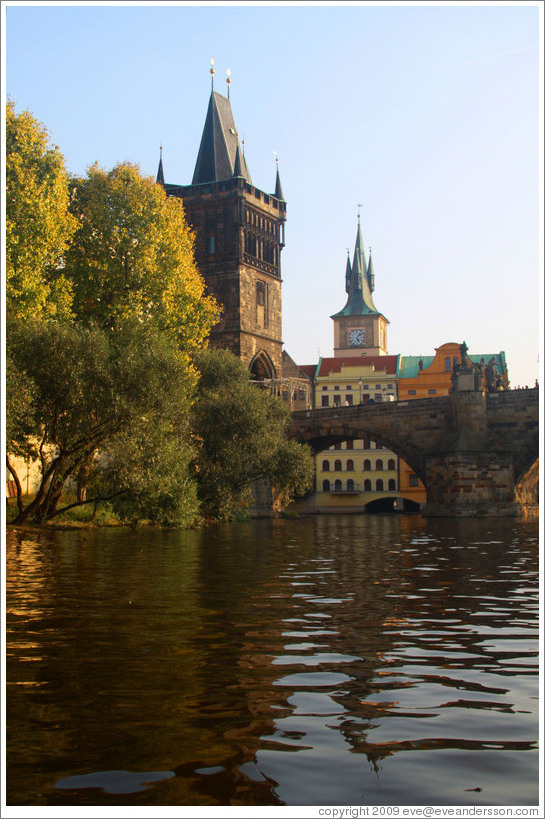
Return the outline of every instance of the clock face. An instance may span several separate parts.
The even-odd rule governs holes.
[[[353,346],[362,346],[365,340],[365,330],[362,328],[358,329],[354,329],[349,331],[349,343]]]

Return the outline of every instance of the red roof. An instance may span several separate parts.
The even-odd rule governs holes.
[[[314,379],[315,374],[317,365],[315,364],[311,364],[309,365],[300,365],[298,368],[301,372],[311,379]]]
[[[387,375],[396,375],[398,355],[387,355],[385,356],[349,356],[322,358],[317,376],[320,377],[326,377],[333,373],[340,373],[342,368],[357,367],[374,365],[377,373],[383,372]]]

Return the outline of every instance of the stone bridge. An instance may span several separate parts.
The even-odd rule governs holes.
[[[428,516],[508,516],[537,513],[538,496],[539,418],[539,392],[538,388],[488,393],[478,390],[454,392],[448,396],[378,404],[299,411],[292,414],[290,435],[303,443],[308,443],[316,454],[341,440],[368,437],[382,444],[406,461],[426,486],[428,501],[422,513]]]

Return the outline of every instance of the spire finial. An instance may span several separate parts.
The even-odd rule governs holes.
[[[363,206],[363,204],[359,204],[357,205],[358,209],[358,225],[360,222],[360,210]]]
[[[211,81],[211,86],[213,92],[214,82],[214,77],[215,73],[214,64],[214,60],[212,57],[210,61],[211,69],[210,67]]]
[[[231,75],[231,71],[229,68],[226,70],[227,78],[226,76],[227,88],[227,97],[229,100],[230,96],[230,91]]]
[[[243,157],[245,157],[245,145],[244,132],[243,134],[242,141]]]

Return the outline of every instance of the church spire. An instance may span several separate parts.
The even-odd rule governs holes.
[[[164,181],[164,177],[162,157],[162,144],[160,147],[160,158],[159,163],[156,180],[156,183],[161,185],[164,187],[165,183]]]

